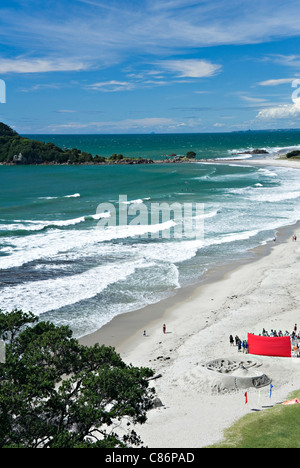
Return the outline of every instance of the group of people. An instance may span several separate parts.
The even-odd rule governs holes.
[[[284,333],[280,330],[278,331],[271,329],[270,334],[264,327],[260,336],[273,337],[277,337],[290,336],[291,340],[291,346],[293,354],[300,358],[300,334],[297,328],[297,324],[295,324],[292,333],[285,331]],[[236,346],[239,352],[248,353],[248,340],[242,340],[236,335],[234,339],[232,334],[230,335],[229,340],[231,346]]]
[[[293,332],[291,334],[289,331],[285,331],[284,334],[280,329],[278,332],[275,330],[271,329],[270,333],[263,328],[262,334],[260,335],[270,337],[276,337],[291,336],[293,340],[296,336],[297,332],[297,324],[295,324]]]
[[[233,346],[237,346],[239,352],[248,353],[248,341],[246,340],[242,340],[236,335],[234,339],[232,335],[230,335],[230,345]]]

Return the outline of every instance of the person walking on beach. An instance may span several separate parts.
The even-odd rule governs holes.
[[[230,340],[230,345],[233,346],[234,346],[234,339],[232,335],[230,335],[229,342]]]
[[[163,324],[163,332],[165,335],[166,331],[166,326],[167,325]]]

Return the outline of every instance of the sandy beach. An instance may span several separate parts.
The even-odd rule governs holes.
[[[114,346],[126,362],[134,365],[151,367],[160,377],[152,382],[157,394],[164,406],[150,411],[145,425],[135,428],[145,445],[151,448],[195,448],[207,446],[222,439],[224,430],[244,415],[285,401],[291,391],[300,389],[300,359],[257,356],[239,353],[237,347],[229,344],[229,335],[237,335],[242,339],[247,339],[248,331],[259,335],[264,328],[269,331],[273,329],[292,332],[295,324],[299,318],[300,244],[300,229],[298,225],[280,229],[276,241],[254,250],[250,259],[244,263],[237,263],[221,267],[210,273],[202,284],[180,290],[172,297],[139,311],[119,316],[96,333],[83,337],[80,341],[84,344],[102,343]],[[273,391],[270,399],[269,387],[248,389],[248,403],[245,404],[244,390],[217,391],[215,374],[203,366],[206,362],[221,358],[236,361],[254,361],[260,365],[259,370],[272,379]],[[233,163],[295,167],[300,168],[300,163],[291,161],[262,159],[258,161],[246,160]],[[293,234],[298,235],[299,243],[292,240]],[[165,322],[167,333],[162,333]]]

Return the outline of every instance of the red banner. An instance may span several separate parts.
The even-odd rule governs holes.
[[[291,342],[289,336],[281,337],[273,337],[259,336],[248,333],[248,344],[249,354],[269,356],[286,357],[291,357]]]

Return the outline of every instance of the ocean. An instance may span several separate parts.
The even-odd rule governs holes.
[[[207,163],[98,166],[0,166],[0,308],[7,311],[17,308],[35,313],[43,320],[49,320],[58,325],[69,325],[77,338],[98,329],[118,314],[139,309],[174,294],[178,288],[201,281],[205,273],[213,266],[251,257],[250,250],[273,239],[278,228],[295,223],[300,217],[300,172],[294,169],[271,167],[239,166],[232,161],[232,152],[263,148],[271,155],[300,147],[300,132],[281,131],[216,134],[136,135],[30,135],[29,137],[69,148],[76,148],[103,156],[115,153],[133,157],[144,157],[159,160],[172,153],[185,154],[189,151],[196,151],[198,159],[206,159]],[[149,227],[134,222],[140,209],[151,211],[152,207],[162,204],[185,206],[200,206],[204,209],[198,217],[203,224],[203,236],[191,237],[187,231],[177,237],[171,234],[182,221],[176,212],[170,221],[161,219],[151,224],[151,234],[145,235]],[[124,226],[111,224],[113,207],[118,215],[126,206],[129,224]],[[106,220],[109,225],[104,228],[99,225],[100,220]],[[213,158],[223,159],[224,164],[214,164]],[[251,159],[251,154],[242,154],[241,159]],[[122,203],[122,208],[119,202],[120,195],[124,196]],[[190,212],[191,222],[196,213]]]

